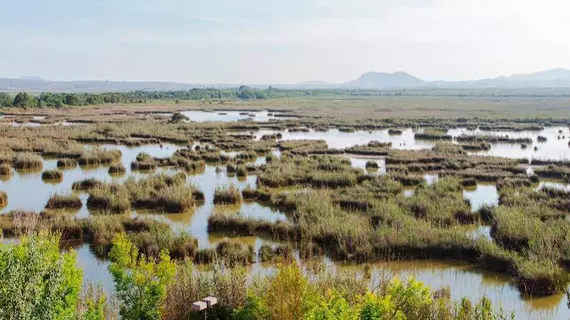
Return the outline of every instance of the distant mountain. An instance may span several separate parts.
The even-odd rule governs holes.
[[[366,89],[389,88],[397,88],[418,87],[425,86],[426,82],[407,73],[403,72],[387,73],[369,72],[360,76],[359,78],[344,84],[345,87],[350,88]]]
[[[502,76],[494,78],[465,81],[426,81],[404,72],[385,73],[375,72],[368,72],[363,74],[357,79],[343,83],[331,83],[320,81],[315,81],[293,84],[271,84],[274,88],[293,89],[394,89],[419,88],[467,89],[486,88],[570,88],[570,70],[558,68],[529,74],[515,74],[508,76]],[[24,77],[17,79],[0,78],[0,91],[16,92],[20,91],[37,92],[47,91],[56,92],[75,92],[134,91],[138,90],[147,91],[165,91],[188,90],[195,88],[237,88],[242,84],[191,84],[171,82],[145,81],[56,81],[46,80],[36,77]],[[265,88],[270,86],[270,84],[246,84],[250,87]]]
[[[537,81],[544,81],[548,82],[553,81],[566,81],[570,80],[570,70],[565,69],[561,68],[555,68],[557,69],[552,69],[544,71],[528,74],[514,74],[508,77],[507,80],[512,81],[524,82]]]

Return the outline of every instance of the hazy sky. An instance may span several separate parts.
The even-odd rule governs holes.
[[[519,72],[530,72],[557,67],[570,68],[570,22],[568,18],[569,2],[560,0],[226,0],[0,0],[0,77],[39,76],[48,79],[67,80],[90,79],[179,81],[193,83],[291,83],[316,80],[344,82],[368,71],[392,72],[405,71],[427,80],[459,80],[490,77]]]

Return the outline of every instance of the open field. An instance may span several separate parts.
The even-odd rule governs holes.
[[[570,98],[565,96],[528,97],[454,96],[349,96],[339,95],[330,97],[282,98],[258,100],[200,101],[180,101],[176,103],[170,100],[153,100],[140,104],[115,104],[94,106],[34,109],[6,108],[2,112],[23,115],[47,115],[51,117],[76,118],[96,118],[118,114],[127,114],[141,118],[143,112],[170,112],[193,109],[198,110],[260,110],[269,109],[279,111],[288,111],[301,115],[322,117],[328,119],[341,119],[353,121],[367,119],[404,118],[417,119],[428,117],[451,119],[460,118],[509,119],[560,118],[566,117]]]

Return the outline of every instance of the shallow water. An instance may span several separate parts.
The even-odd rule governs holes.
[[[122,153],[122,162],[127,170],[127,174],[119,177],[108,175],[108,166],[86,167],[79,166],[73,169],[66,170],[62,170],[64,177],[63,181],[57,183],[42,181],[41,176],[43,171],[53,169],[57,169],[57,159],[44,160],[42,170],[36,172],[14,171],[11,177],[0,181],[0,189],[6,192],[8,196],[8,205],[0,210],[0,213],[7,212],[14,209],[18,209],[34,211],[39,211],[43,210],[47,201],[51,195],[57,192],[62,193],[70,193],[73,182],[84,179],[93,178],[108,182],[120,182],[126,179],[129,175],[137,177],[147,176],[145,173],[133,172],[130,169],[130,163],[134,161],[139,152],[146,152],[154,156],[161,157],[169,156],[181,147],[173,144],[164,144],[162,149],[159,145],[149,145],[138,147],[132,147],[109,145],[102,146],[103,148],[112,149],[120,149]],[[77,213],[78,217],[84,217],[90,215],[85,205],[86,195],[81,195],[84,205]],[[155,172],[164,171],[160,169]]]
[[[452,298],[457,301],[466,296],[472,300],[480,300],[484,295],[493,301],[496,308],[501,307],[508,312],[514,312],[516,319],[568,319],[570,312],[566,306],[566,300],[563,295],[557,295],[544,298],[532,299],[526,299],[521,296],[517,288],[511,283],[509,278],[482,270],[473,265],[460,263],[435,261],[391,261],[372,264],[370,286],[373,287],[383,279],[396,277],[404,281],[412,277],[424,283],[435,290],[444,287],[450,287]],[[107,291],[114,291],[112,279],[107,269],[108,262],[97,259],[89,250],[88,245],[83,245],[76,248],[78,265],[84,269],[84,277],[86,281],[90,281],[95,284],[101,284]],[[361,278],[364,272],[363,265],[335,263],[325,258],[324,263],[328,271],[344,274],[355,274]],[[275,272],[275,267],[270,264],[256,263],[248,267],[249,277],[266,276]],[[258,250],[262,243],[260,239],[253,237],[239,237],[232,240],[245,245],[251,245]],[[224,236],[212,235],[210,241],[217,242],[225,238]]]
[[[563,295],[558,295],[545,298],[526,300],[521,297],[517,288],[509,283],[509,278],[481,270],[474,266],[467,264],[431,261],[395,261],[372,264],[372,279],[380,279],[384,277],[397,277],[403,280],[413,277],[435,289],[447,286],[451,289],[452,298],[457,301],[462,297],[468,297],[473,300],[477,300],[485,296],[489,297],[493,302],[495,307],[498,307],[497,301],[501,301],[504,310],[514,312],[517,319],[568,319],[570,312],[565,305],[566,301]],[[363,273],[363,265],[341,265],[340,270],[344,272],[354,272]]]
[[[475,153],[478,155],[488,155],[505,157],[510,158],[541,159],[570,159],[570,148],[568,144],[570,140],[570,130],[566,127],[548,127],[541,131],[494,131],[468,130],[464,128],[454,129],[448,131],[454,138],[463,134],[468,135],[483,135],[506,136],[513,138],[530,138],[534,141],[526,149],[522,149],[520,144],[496,143],[491,143],[491,150]],[[537,142],[538,136],[543,136],[547,138],[547,142]],[[539,149],[534,151],[535,146]],[[560,129],[563,133],[559,134]],[[557,136],[561,137],[560,141]]]
[[[312,130],[309,132],[294,132],[270,130],[260,130],[255,133],[257,139],[266,134],[282,133],[282,140],[290,140],[317,139],[324,140],[328,144],[329,148],[341,149],[353,146],[366,144],[371,141],[392,142],[392,148],[397,149],[405,149],[412,150],[432,148],[436,144],[428,141],[415,140],[413,130],[408,128],[404,130],[401,135],[389,135],[387,130],[363,131],[356,131],[351,133],[345,132],[341,132],[337,129],[331,129],[326,132],[319,132]]]
[[[246,120],[251,120],[257,122],[264,122],[289,119],[286,117],[276,117],[273,115],[286,115],[286,113],[262,111],[197,111],[191,110],[193,111],[182,111],[181,113],[188,117],[189,121],[198,122],[228,122]],[[173,113],[165,113],[159,115],[167,116],[171,116]]]
[[[496,186],[493,184],[477,184],[476,189],[469,189],[463,190],[463,194],[464,198],[470,200],[472,211],[477,211],[482,205],[494,206],[498,205],[499,201],[499,195]]]

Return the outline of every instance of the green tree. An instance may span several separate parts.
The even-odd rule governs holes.
[[[13,104],[13,100],[9,94],[2,92],[0,92],[0,107],[11,107]]]
[[[0,319],[73,319],[79,302],[79,295],[82,279],[82,270],[76,267],[75,255],[73,251],[66,253],[61,253],[59,247],[60,234],[42,233],[20,238],[20,244],[1,246],[0,251]]]
[[[161,310],[166,297],[166,288],[173,278],[176,272],[176,266],[170,259],[168,252],[165,249],[160,252],[158,260],[148,259],[143,255],[139,253],[138,249],[132,244],[124,234],[118,234],[113,241],[113,246],[109,254],[111,262],[109,269],[112,275],[119,300],[121,301],[120,312],[122,319],[129,320],[156,320],[161,319],[162,314]]]
[[[77,106],[81,104],[79,97],[75,94],[67,94],[65,97],[65,104],[69,105],[70,106]]]
[[[29,94],[24,92],[21,92],[16,95],[12,104],[16,107],[24,108],[33,107],[35,106],[34,100]]]

